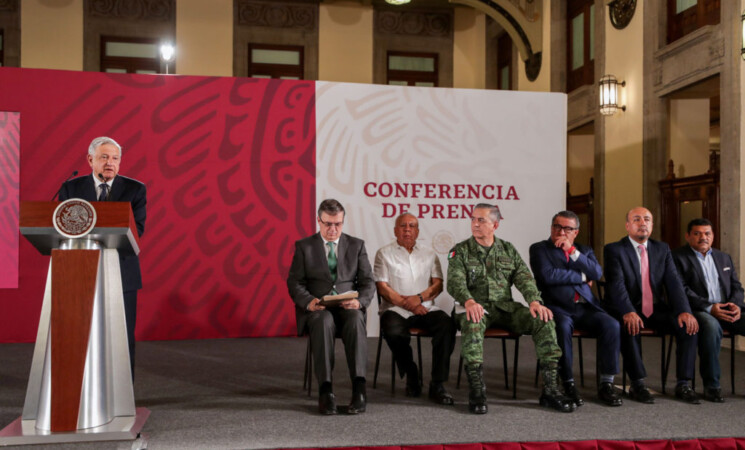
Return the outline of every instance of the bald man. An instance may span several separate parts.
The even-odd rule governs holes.
[[[432,367],[429,397],[438,404],[453,405],[453,398],[444,387],[449,375],[450,357],[454,348],[456,327],[449,315],[435,305],[435,299],[443,291],[443,276],[440,262],[434,250],[418,243],[419,227],[417,218],[408,212],[396,217],[394,229],[395,241],[379,249],[376,254],[373,273],[378,291],[382,298],[381,307],[381,331],[392,352],[401,377],[407,376],[406,395],[414,398],[422,394],[419,379],[419,369],[414,362],[410,341],[409,327],[423,328],[432,334]]]
[[[606,299],[608,311],[621,322],[621,349],[625,368],[631,379],[630,398],[643,403],[654,403],[654,399],[645,383],[646,373],[641,355],[640,342],[640,330],[647,327],[677,336],[676,371],[677,381],[675,396],[682,401],[698,405],[700,401],[689,384],[694,372],[697,342],[698,323],[691,312],[690,306],[668,245],[649,238],[653,229],[653,218],[651,212],[643,207],[636,207],[627,213],[625,227],[628,235],[618,241],[605,246]]]

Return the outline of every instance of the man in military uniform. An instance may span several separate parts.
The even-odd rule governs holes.
[[[448,254],[447,289],[456,302],[455,316],[461,330],[462,347],[461,351],[469,384],[469,410],[477,415],[488,412],[483,377],[483,342],[485,330],[491,326],[497,326],[517,333],[532,335],[544,384],[539,404],[565,412],[573,412],[577,406],[559,391],[557,381],[558,362],[562,354],[557,342],[552,312],[542,304],[542,300],[531,273],[513,245],[494,236],[502,218],[498,207],[487,204],[477,204],[472,212],[471,223],[472,237],[457,244]],[[510,294],[513,283],[522,294],[530,307],[515,301]]]

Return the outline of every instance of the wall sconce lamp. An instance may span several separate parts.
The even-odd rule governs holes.
[[[741,53],[742,58],[745,59],[745,10],[744,10],[741,16],[742,32]]]
[[[401,5],[406,4],[410,2],[410,0],[385,0],[386,2],[387,3],[393,5]]]
[[[599,106],[601,114],[606,115],[612,115],[619,109],[626,111],[626,106],[618,106],[618,85],[625,87],[625,80],[619,83],[615,76],[611,75],[604,75],[599,82]]]
[[[175,47],[170,44],[163,44],[160,48],[161,58],[165,64],[166,74],[170,73],[169,72],[169,64],[173,59],[175,55]]]

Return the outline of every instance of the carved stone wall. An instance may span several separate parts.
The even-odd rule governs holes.
[[[176,0],[84,0],[84,57],[83,66],[85,71],[100,71],[101,36],[150,38],[165,42],[175,42],[176,32]]]
[[[318,76],[318,38],[319,8],[317,2],[308,1],[302,2],[262,0],[234,0],[233,76],[248,76],[248,44],[259,44],[286,45],[303,46],[304,56],[304,79],[317,80]]]
[[[720,72],[724,62],[724,42],[720,25],[710,25],[701,28],[662,48],[654,53],[655,62],[653,82],[655,94],[659,96],[663,96],[687,86],[691,85]]]
[[[386,80],[386,56],[388,51],[399,51],[437,53],[439,62],[438,75],[438,86],[443,87],[453,87],[453,13],[452,8],[432,9],[421,11],[415,9],[397,10],[375,5],[374,12],[373,82],[377,84],[384,84]]]
[[[13,67],[20,67],[20,0],[0,0],[0,27],[3,31],[4,62],[4,66]]]

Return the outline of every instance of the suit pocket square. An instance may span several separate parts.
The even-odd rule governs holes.
[[[722,269],[724,270],[722,271],[728,271],[732,269],[730,267],[726,267]]]

